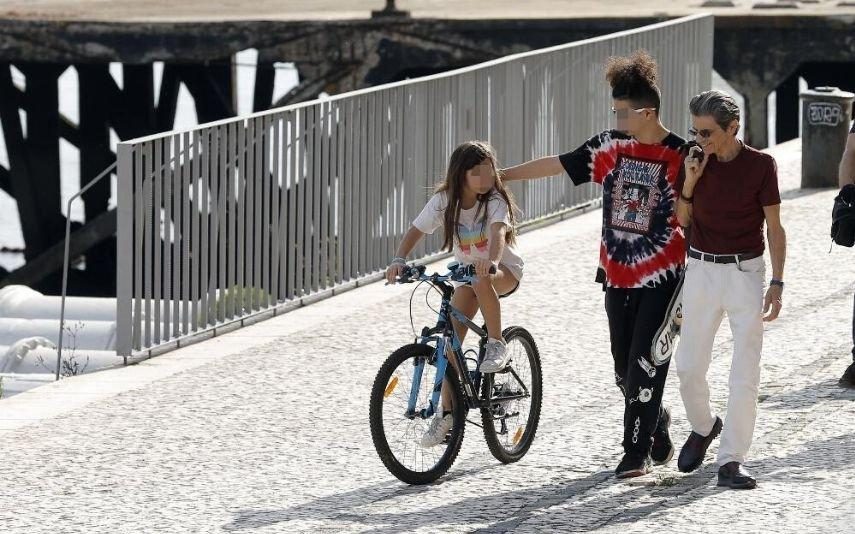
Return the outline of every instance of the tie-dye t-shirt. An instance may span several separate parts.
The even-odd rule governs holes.
[[[474,259],[479,258],[489,260],[489,229],[493,223],[500,222],[510,226],[508,205],[500,195],[494,192],[486,202],[486,220],[484,209],[476,205],[470,209],[461,209],[457,232],[454,238],[454,249],[455,259],[460,263],[466,265],[472,264]],[[444,223],[444,214],[448,204],[446,194],[442,192],[434,195],[413,222],[413,226],[427,234],[431,234]],[[523,270],[523,262],[513,246],[505,244],[500,262],[520,281]]]
[[[596,280],[610,287],[623,288],[657,287],[669,280],[679,277],[685,264],[686,243],[683,231],[676,218],[676,201],[682,186],[682,159],[678,148],[685,141],[671,132],[660,144],[644,144],[614,129],[594,136],[576,150],[559,156],[562,165],[575,184],[593,182],[603,185],[603,222],[600,252],[600,269]]]

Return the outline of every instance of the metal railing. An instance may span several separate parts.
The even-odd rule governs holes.
[[[77,192],[68,199],[66,213],[66,224],[64,240],[64,247],[61,296],[59,329],[57,347],[57,360],[55,372],[55,380],[59,380],[61,368],[62,360],[63,341],[65,328],[65,315],[70,258],[71,224],[72,217],[71,211],[74,200],[81,197],[88,190],[113,172],[117,166],[117,162],[114,162]]]
[[[442,176],[450,153],[460,141],[483,138],[495,146],[503,166],[571,149],[609,125],[611,100],[602,72],[605,59],[644,47],[659,62],[663,122],[680,132],[689,125],[687,105],[691,97],[710,86],[712,69],[713,17],[693,16],[602,37],[512,56],[446,73],[360,91],[121,143],[118,149],[118,191],[117,354],[126,356],[162,347],[354,282],[385,268],[397,242]],[[527,222],[557,215],[601,196],[596,186],[575,187],[561,177],[516,184],[512,187]],[[439,235],[426,239],[414,253],[424,256],[440,249]]]

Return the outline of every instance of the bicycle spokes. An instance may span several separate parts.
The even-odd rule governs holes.
[[[485,375],[486,384],[482,391],[485,402],[482,412],[482,419],[486,438],[491,451],[496,458],[504,462],[516,461],[524,455],[530,444],[537,425],[541,395],[541,384],[538,353],[529,333],[518,327],[512,327],[505,336],[510,357],[510,362],[502,372]]]
[[[531,369],[524,345],[513,339],[507,346],[507,350],[511,352],[511,361],[505,371],[494,375],[493,390],[493,407],[501,421],[499,433],[507,438],[506,444],[513,446],[517,433],[521,435],[528,417]]]
[[[452,423],[446,439],[433,446],[426,446],[426,442],[435,443],[433,435],[438,431],[428,432],[432,423],[436,426],[439,421],[434,414],[443,410],[440,392],[445,374],[445,358],[436,358],[431,347],[415,345],[392,355],[380,370],[372,394],[370,413],[375,444],[384,462],[396,476],[411,483],[422,483],[436,478],[449,467],[460,447],[465,421],[464,402],[457,396],[452,404]],[[459,393],[459,383],[451,377],[456,387]]]

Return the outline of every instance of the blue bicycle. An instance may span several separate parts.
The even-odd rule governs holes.
[[[490,374],[478,372],[478,365],[483,358],[487,339],[486,329],[478,326],[450,304],[455,288],[453,282],[472,283],[475,269],[452,263],[447,274],[426,275],[424,266],[407,266],[397,283],[427,283],[443,294],[437,322],[433,328],[425,327],[414,343],[403,346],[391,354],[381,367],[374,382],[370,399],[369,417],[373,442],[380,458],[389,471],[401,481],[411,484],[426,484],[437,480],[451,467],[461,447],[469,410],[480,409],[481,424],[467,421],[483,428],[489,451],[502,463],[516,462],[524,456],[532,444],[538,426],[542,396],[542,374],[538,348],[530,333],[519,326],[508,327],[503,332],[511,360],[501,372]],[[453,424],[443,443],[434,447],[422,447],[419,441],[431,419],[441,407],[441,392],[444,380],[451,397]],[[478,351],[471,349],[464,352],[453,328],[451,317],[465,325],[480,338]]]

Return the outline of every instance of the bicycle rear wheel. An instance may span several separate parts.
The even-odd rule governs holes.
[[[482,375],[481,398],[490,401],[489,405],[481,409],[483,429],[488,448],[495,458],[504,463],[511,463],[520,460],[527,452],[533,442],[539,421],[542,397],[542,378],[540,357],[537,346],[530,333],[523,328],[514,326],[504,330],[503,336],[507,343],[507,349],[511,355],[510,363],[502,372]]]
[[[466,407],[457,375],[449,363],[444,374],[454,395],[452,412],[453,425],[445,441],[439,445],[427,448],[420,445],[419,441],[429,426],[431,419],[422,417],[418,412],[429,407],[437,373],[433,347],[421,344],[413,344],[402,347],[390,355],[378,372],[371,391],[369,414],[372,439],[380,459],[391,473],[400,480],[409,484],[425,484],[435,481],[449,469],[455,460],[462,444],[466,420]],[[409,400],[415,389],[416,398],[415,413],[407,413]]]

